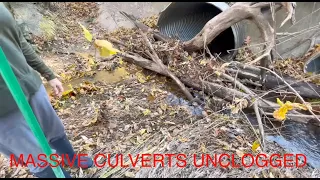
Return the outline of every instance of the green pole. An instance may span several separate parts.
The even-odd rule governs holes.
[[[19,83],[12,70],[11,66],[10,66],[6,57],[1,47],[0,48],[0,73],[5,82],[9,89],[21,112],[36,138],[37,138],[39,144],[46,155],[49,163],[53,165],[55,165],[53,163],[49,158],[52,153],[52,151],[40,126],[35,115],[34,114],[21,88]],[[58,178],[65,178],[65,177],[59,165],[58,167],[52,167],[55,175]]]

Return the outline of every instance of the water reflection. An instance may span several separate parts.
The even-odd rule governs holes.
[[[304,154],[307,158],[307,163],[311,166],[315,168],[320,168],[320,133],[319,135],[320,129],[318,126],[304,124],[288,120],[284,124],[280,131],[281,135],[277,134],[271,135],[267,137],[267,140],[276,142],[278,144],[282,147],[287,151],[293,153],[299,153]]]

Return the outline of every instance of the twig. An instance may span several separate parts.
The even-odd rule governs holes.
[[[260,142],[262,144],[262,148],[266,147],[265,146],[264,135],[264,131],[262,122],[258,107],[258,102],[255,100],[253,103],[253,108],[255,112],[259,127],[261,138],[262,143]],[[235,84],[246,93],[251,95],[253,96],[255,95],[251,90],[241,83],[239,81],[235,80],[234,80]],[[224,73],[219,72],[223,78],[225,78],[231,81],[234,79],[230,76]]]
[[[282,4],[286,9],[288,14],[284,21],[281,23],[280,27],[281,27],[290,19],[292,20],[292,24],[294,24],[295,20],[294,14],[295,16],[295,11],[296,3],[294,2],[282,2]]]

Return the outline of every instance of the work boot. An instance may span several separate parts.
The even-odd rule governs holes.
[[[51,166],[47,166],[45,169],[40,172],[32,174],[35,176],[39,178],[58,178],[55,175]],[[67,172],[60,166],[65,177],[66,178],[72,178],[68,172]]]
[[[75,152],[71,144],[66,135],[65,134],[62,138],[56,139],[50,142],[51,147],[55,149],[60,156],[63,156],[64,160],[64,164],[68,165],[70,168],[71,164],[70,163],[73,163],[73,167],[81,168],[83,169],[87,169],[93,166],[93,161],[91,158],[87,157],[80,156],[81,161],[77,160],[79,159],[79,157]],[[80,162],[81,164],[79,165],[78,163]],[[75,157],[75,160],[72,159]]]

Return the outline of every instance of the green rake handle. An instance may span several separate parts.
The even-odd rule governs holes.
[[[30,128],[33,133],[37,139],[42,149],[46,155],[49,163],[53,165],[55,165],[53,163],[49,158],[52,153],[52,151],[40,126],[35,115],[34,114],[21,88],[19,83],[12,70],[11,66],[10,66],[6,57],[1,47],[0,48],[0,73],[11,93],[19,108]],[[59,178],[65,178],[65,177],[60,167],[61,166],[53,167],[51,166],[56,177]]]

